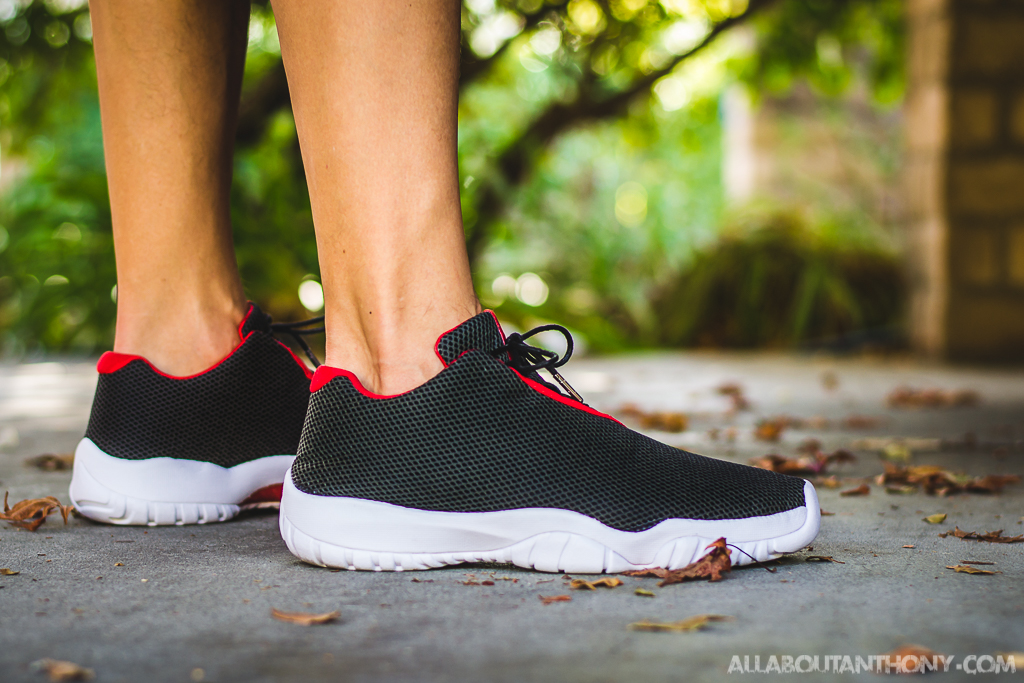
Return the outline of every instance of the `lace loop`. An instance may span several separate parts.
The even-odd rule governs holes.
[[[270,326],[271,332],[287,334],[300,346],[315,368],[319,367],[321,364],[302,336],[323,333],[326,331],[324,326],[312,328],[308,326],[324,322],[324,316],[319,316],[308,320],[285,323],[272,323]]]
[[[541,370],[547,371],[565,393],[581,403],[585,403],[582,398],[556,370],[567,362],[572,356],[574,345],[572,335],[565,327],[555,324],[547,324],[536,327],[525,333],[513,333],[507,336],[505,344],[493,350],[491,354],[500,359],[502,355],[508,355],[507,365],[525,376],[533,375],[548,387],[558,391],[558,389],[542,379],[536,374]],[[526,344],[525,340],[545,331],[557,331],[565,337],[567,344],[565,355],[561,357],[555,352]]]

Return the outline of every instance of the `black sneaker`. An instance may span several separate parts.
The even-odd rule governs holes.
[[[292,553],[315,565],[370,570],[424,569],[463,562],[505,562],[549,572],[600,573],[651,567],[680,568],[692,562],[709,543],[722,536],[746,553],[733,552],[734,564],[767,559],[805,547],[818,533],[820,512],[813,485],[801,479],[688,453],[647,438],[584,404],[554,371],[566,394],[541,379],[536,370],[561,366],[556,354],[527,346],[519,334],[506,340],[492,312],[483,312],[439,338],[436,349],[446,368],[422,386],[396,397],[370,394],[349,371],[321,366],[314,375],[310,405],[296,459],[285,481],[280,518],[281,532]]]
[[[228,356],[206,371],[187,377],[173,377],[162,373],[141,356],[107,352],[96,365],[100,374],[87,432],[76,449],[70,495],[78,512],[94,520],[116,524],[185,524],[223,521],[237,514],[242,503],[279,499],[283,478],[295,455],[308,404],[311,372],[290,349],[271,336],[274,330],[300,334],[294,327],[314,322],[275,325],[254,303],[238,327],[240,342]]]

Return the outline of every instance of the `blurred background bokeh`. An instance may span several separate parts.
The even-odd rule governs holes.
[[[1024,341],[1021,326],[1024,234],[1014,221],[1021,199],[1002,201],[1003,213],[985,218],[986,237],[958,244],[958,221],[987,211],[985,192],[1024,195],[1005,175],[1022,171],[1004,157],[1014,146],[1012,90],[1024,59],[982,64],[989,71],[975,79],[951,57],[971,30],[969,12],[981,12],[993,32],[1012,32],[996,49],[984,36],[972,50],[1019,50],[1011,37],[1024,20],[1020,5],[994,0],[973,11],[952,0],[464,0],[459,152],[466,233],[480,299],[515,326],[561,321],[597,352],[656,347],[793,348],[856,352],[916,351],[974,358],[1021,357]],[[116,284],[88,8],[83,0],[0,0],[0,358],[19,360],[50,354],[94,354],[112,345]],[[323,308],[310,208],[271,6],[259,1],[253,5],[231,200],[238,260],[248,295],[281,320],[305,318]],[[988,153],[1006,166],[966,198],[980,207],[960,209],[942,198],[956,193],[957,164],[984,161]],[[958,332],[957,306],[998,320],[997,331]],[[977,91],[964,123],[955,116],[962,84]],[[964,290],[954,260],[958,253],[968,254]],[[981,314],[970,295],[999,299]],[[976,143],[969,150],[956,141],[961,131]]]

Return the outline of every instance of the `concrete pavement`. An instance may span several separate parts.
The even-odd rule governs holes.
[[[764,676],[727,673],[732,656],[881,655],[906,642],[958,656],[1024,651],[1024,544],[982,544],[937,536],[948,528],[1024,534],[1024,484],[996,496],[891,495],[875,484],[867,497],[841,497],[838,489],[818,488],[825,517],[813,550],[783,559],[773,574],[757,567],[736,570],[720,583],[697,582],[658,588],[655,581],[627,578],[625,587],[591,592],[569,591],[562,578],[503,566],[467,566],[415,573],[334,572],[304,565],[293,558],[279,538],[274,513],[254,513],[221,525],[163,528],[112,528],[75,518],[66,526],[53,516],[35,534],[0,525],[0,565],[21,573],[0,578],[0,681],[46,681],[30,664],[42,658],[69,660],[95,670],[97,681],[702,681]],[[792,456],[803,438],[817,437],[825,450],[865,446],[864,439],[894,436],[926,439],[912,463],[939,465],[972,474],[1024,473],[1024,370],[944,368],[898,360],[689,353],[573,360],[564,374],[594,406],[612,412],[631,402],[643,410],[682,411],[691,419],[682,433],[650,432],[655,438],[705,454],[740,461],[771,452]],[[11,501],[53,494],[66,503],[69,472],[44,472],[22,465],[28,455],[71,452],[85,427],[95,376],[90,362],[0,366],[0,490],[10,490]],[[982,400],[974,407],[906,411],[885,408],[885,395],[898,385],[977,390]],[[626,630],[637,620],[676,621],[705,612],[736,617],[694,633],[649,633]],[[752,439],[752,427],[760,418],[782,414],[812,420],[771,445]],[[270,609],[342,613],[337,622],[311,628],[271,620]],[[859,449],[859,462],[836,470],[846,489],[883,470],[877,454]],[[753,410],[733,414],[717,387],[730,380],[742,384]],[[967,560],[993,562],[994,576],[971,576],[944,569]],[[840,422],[852,414],[880,419],[871,429],[851,429]],[[800,676],[801,680],[870,678],[871,674],[817,674]],[[571,594],[572,602],[542,605],[539,595]],[[920,518],[941,511],[949,516],[942,525],[929,525]],[[845,564],[806,562],[810,554],[831,556]],[[655,592],[654,599],[633,594],[639,585]],[[974,678],[953,670],[944,679]],[[463,584],[493,578],[495,586]]]

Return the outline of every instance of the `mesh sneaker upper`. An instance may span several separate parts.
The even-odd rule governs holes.
[[[270,455],[295,454],[309,399],[309,377],[303,365],[270,334],[270,318],[254,305],[238,331],[243,341],[226,359],[206,372],[187,378],[173,378],[159,373],[143,359],[135,358],[116,371],[100,374],[86,436],[110,456],[132,460],[167,457],[208,462],[227,467]]]
[[[438,342],[439,355],[450,365],[418,389],[395,397],[375,398],[365,395],[345,376],[335,377],[313,394],[292,475],[295,487],[309,494],[362,498],[425,510],[476,512],[526,508],[558,508],[579,512],[620,530],[641,531],[670,518],[717,520],[770,515],[804,505],[803,480],[681,451],[632,431],[612,419],[544,393],[486,352],[503,343],[496,321],[487,312],[466,322],[470,330],[455,329]]]

